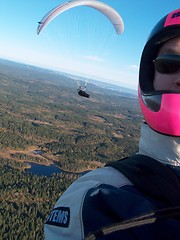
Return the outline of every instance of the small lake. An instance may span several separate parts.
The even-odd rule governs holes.
[[[62,173],[63,171],[57,167],[53,164],[52,164],[48,166],[38,164],[34,163],[27,163],[32,166],[30,167],[32,168],[24,170],[28,173],[30,173],[38,175],[50,176],[55,173]]]
[[[64,171],[57,167],[55,166],[57,165],[52,164],[48,166],[43,165],[29,162],[28,163],[31,167],[30,169],[26,169],[25,172],[35,174],[37,175],[50,176],[53,174],[58,173],[69,173],[71,172]],[[88,170],[86,171],[84,171],[80,173],[75,173],[73,174],[83,175],[90,171]]]

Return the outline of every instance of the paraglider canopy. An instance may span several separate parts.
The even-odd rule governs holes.
[[[40,34],[41,31],[56,17],[65,11],[78,6],[88,6],[93,8],[97,10],[103,14],[110,20],[113,25],[115,29],[117,34],[121,34],[124,30],[124,24],[122,19],[118,12],[113,9],[113,8],[106,4],[96,0],[71,0],[54,8],[50,11],[43,17],[41,21],[38,22],[39,24],[37,28],[37,34]]]
[[[97,0],[71,0],[69,1],[59,5],[51,10],[38,22],[37,33],[38,34],[40,34],[48,25],[51,21],[64,12],[69,10],[70,9],[80,6],[85,6],[90,7],[98,11],[106,17],[114,27],[115,30],[117,34],[119,34],[123,33],[124,29],[124,24],[122,18],[118,12],[114,9],[108,5],[104,3]],[[85,93],[85,88],[81,89],[80,88],[81,85],[79,83],[78,87],[79,87],[77,90],[79,95],[83,97],[89,98],[89,94]]]

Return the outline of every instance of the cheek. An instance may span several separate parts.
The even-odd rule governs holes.
[[[157,90],[161,90],[162,86],[161,87],[162,83],[161,77],[160,79],[158,74],[155,74],[154,78],[153,87],[154,85],[154,90],[159,91]]]
[[[154,80],[153,84],[154,88],[156,91],[161,90],[169,90],[171,85],[171,82],[168,76],[163,74],[158,73],[156,71],[154,78]]]

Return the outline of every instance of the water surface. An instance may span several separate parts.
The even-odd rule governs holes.
[[[59,168],[57,167],[53,164],[52,164],[48,166],[38,164],[34,163],[27,163],[32,167],[28,169],[26,169],[26,172],[39,175],[50,176],[55,173],[62,173],[63,171]]]

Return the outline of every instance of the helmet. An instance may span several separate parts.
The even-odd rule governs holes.
[[[180,9],[171,12],[161,19],[155,26],[151,32],[146,44],[145,45],[142,54],[140,63],[139,80],[138,96],[140,104],[141,109],[145,120],[150,127],[154,130],[160,133],[173,136],[180,136],[180,93],[171,92],[165,91],[154,91],[153,85],[154,75],[154,66],[153,61],[157,56],[159,50],[163,43],[175,37],[180,36]]]

